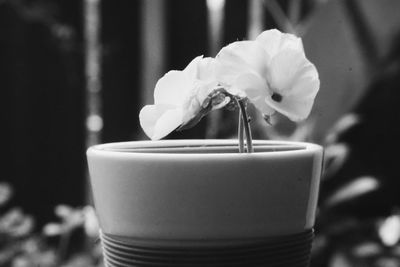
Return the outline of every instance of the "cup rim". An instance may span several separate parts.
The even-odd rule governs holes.
[[[227,157],[238,158],[242,157],[246,158],[263,156],[264,157],[275,157],[284,156],[289,154],[302,155],[307,155],[322,151],[322,147],[316,144],[304,142],[268,140],[253,140],[253,144],[255,151],[254,153],[238,153],[238,141],[235,139],[180,139],[178,140],[137,141],[118,142],[99,144],[88,148],[87,152],[88,156],[123,157],[123,158],[150,157],[164,158],[173,157],[183,157],[187,158],[196,157]]]

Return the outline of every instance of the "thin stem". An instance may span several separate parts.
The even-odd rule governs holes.
[[[247,114],[247,110],[246,106],[245,99],[238,99],[236,100],[239,106],[241,112],[244,129],[246,136],[247,153],[253,153],[254,151],[252,143],[252,138],[251,131],[249,123],[249,118]]]
[[[238,129],[238,133],[239,147],[239,153],[244,153],[244,126],[242,114],[241,110],[239,109]]]

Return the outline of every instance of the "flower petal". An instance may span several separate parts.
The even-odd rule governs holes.
[[[196,79],[197,78],[198,68],[199,62],[202,61],[203,57],[202,55],[196,57],[187,65],[183,71],[186,75],[192,79]]]
[[[267,79],[272,90],[283,95],[295,94],[308,95],[315,95],[319,88],[312,87],[308,87],[304,85],[298,86],[298,82],[306,82],[318,79],[318,74],[314,65],[306,59],[304,53],[294,50],[283,50],[274,57],[272,59],[269,66],[269,71]],[[308,92],[310,90],[313,92]]]
[[[163,138],[182,124],[183,114],[181,109],[171,105],[145,105],[140,112],[139,117],[141,126],[148,137],[153,140],[157,140]]]
[[[291,97],[284,97],[280,103],[276,102],[269,97],[265,98],[265,100],[268,104],[270,106],[277,111],[282,114],[286,116],[291,120],[297,122],[306,119],[309,115],[315,99],[298,99]]]
[[[272,91],[280,95],[282,99],[279,101],[272,99],[273,95],[266,98],[268,104],[279,112],[287,116],[294,121],[298,121],[307,118],[311,110],[316,95],[319,89],[320,84],[317,71],[314,65],[306,59],[305,55],[300,51],[286,49],[278,53],[270,62],[270,71],[268,74],[268,82]]]
[[[320,83],[318,77],[302,76],[296,83],[290,94],[282,96],[282,102],[277,102],[273,100],[270,96],[266,98],[266,102],[273,108],[279,112],[286,116],[293,121],[299,121],[307,118],[311,111],[314,101],[315,96],[318,91]]]
[[[205,82],[197,82],[196,87],[195,93],[191,100],[191,106],[190,110],[193,110],[194,105],[192,104],[195,104],[195,106],[201,106],[205,100],[212,92],[212,91],[216,89],[218,85],[217,81],[207,81]],[[192,103],[195,102],[197,103]]]
[[[269,57],[265,50],[256,42],[252,41],[239,41],[231,44],[221,49],[216,58],[216,73],[217,79],[223,83],[229,84],[240,74],[245,72],[254,71],[262,76],[265,75]]]
[[[294,85],[290,92],[289,91],[288,97],[294,97],[306,99],[314,99],[316,96],[319,90],[320,86],[320,81],[318,75],[318,73],[314,65],[310,64],[312,65],[307,66],[307,70],[303,71],[302,75],[299,75],[296,77]]]
[[[208,81],[215,80],[215,59],[210,57],[205,57],[207,58],[203,58],[198,64],[198,68],[197,79],[204,81]]]
[[[256,43],[257,41],[268,53],[272,57],[284,49],[290,49],[302,52],[304,53],[304,50],[301,38],[298,37],[292,34],[283,33],[276,29],[273,29],[262,32],[256,39]]]
[[[198,56],[189,63],[188,66],[182,71],[191,79],[205,81],[209,81],[215,79],[215,59],[210,57],[203,58],[203,56]]]
[[[231,88],[237,91],[243,92],[246,97],[251,101],[251,103],[265,115],[272,115],[275,111],[266,103],[265,98],[271,94],[267,84],[264,79],[260,77],[257,73],[253,72],[248,72],[240,75],[236,78]],[[232,94],[241,95],[238,93],[234,93]]]
[[[154,98],[155,104],[164,104],[175,105],[180,106],[185,100],[188,93],[193,87],[193,82],[184,72],[180,71],[170,71],[164,75],[157,83],[155,87],[154,94]]]
[[[182,119],[184,115],[184,112],[180,109],[172,109],[174,110],[169,110],[162,115],[157,122],[154,128],[154,133],[152,139],[156,140],[160,139],[164,137],[180,126],[182,123]]]

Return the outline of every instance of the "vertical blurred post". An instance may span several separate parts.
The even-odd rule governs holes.
[[[209,54],[214,57],[220,48],[222,44],[223,36],[224,10],[225,4],[225,0],[206,0],[207,7],[208,21],[208,37],[209,45],[208,43]]]
[[[162,75],[165,70],[166,46],[166,22],[165,13],[166,1],[162,0],[141,0],[141,39],[140,37],[141,44],[141,63],[140,61],[141,69],[141,104],[144,105],[153,103],[153,90],[156,82]]]
[[[83,0],[84,7],[83,11],[84,17],[84,31],[85,53],[86,104],[86,147],[88,147],[97,144],[101,141],[101,131],[103,127],[103,120],[101,110],[101,54],[100,31],[101,27],[100,22],[100,14],[101,0]],[[91,203],[91,196],[90,192],[89,179],[86,179],[86,195],[87,203]],[[89,176],[87,172],[87,178]]]
[[[84,30],[85,52],[85,67],[86,89],[86,147],[99,143],[101,140],[101,131],[103,127],[103,121],[101,111],[101,53],[100,32],[101,28],[100,19],[100,10],[101,0],[84,0]]]
[[[223,34],[224,15],[225,0],[206,0],[207,7],[208,37],[208,47],[210,56],[214,57],[222,46]],[[222,112],[219,110],[217,110],[209,114],[207,122],[206,138],[213,139],[218,137],[218,130],[220,126],[221,122]]]
[[[264,15],[263,0],[250,0],[249,4],[248,29],[247,31],[248,35],[248,39],[253,39],[258,35],[264,30]]]

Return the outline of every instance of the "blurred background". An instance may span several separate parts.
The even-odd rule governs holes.
[[[151,103],[155,82],[169,69],[183,69],[196,55],[214,56],[224,45],[237,40],[252,39],[264,30],[274,28],[302,36],[307,56],[319,69],[321,86],[312,114],[305,122],[295,124],[280,116],[273,117],[274,128],[269,127],[252,112],[254,138],[311,141],[323,145],[327,151],[324,170],[311,266],[348,267],[368,266],[391,267],[400,266],[400,175],[398,170],[400,145],[400,2],[396,0],[166,0],[82,0],[78,1],[44,0],[0,0],[0,125],[1,129],[0,202],[0,266],[24,267],[81,266],[102,266],[101,253],[97,237],[98,227],[91,203],[87,179],[85,151],[88,146],[102,142],[141,140],[146,138],[139,125],[138,114],[142,106]],[[168,138],[236,138],[236,113],[219,111],[204,119],[195,129],[171,134]]]

